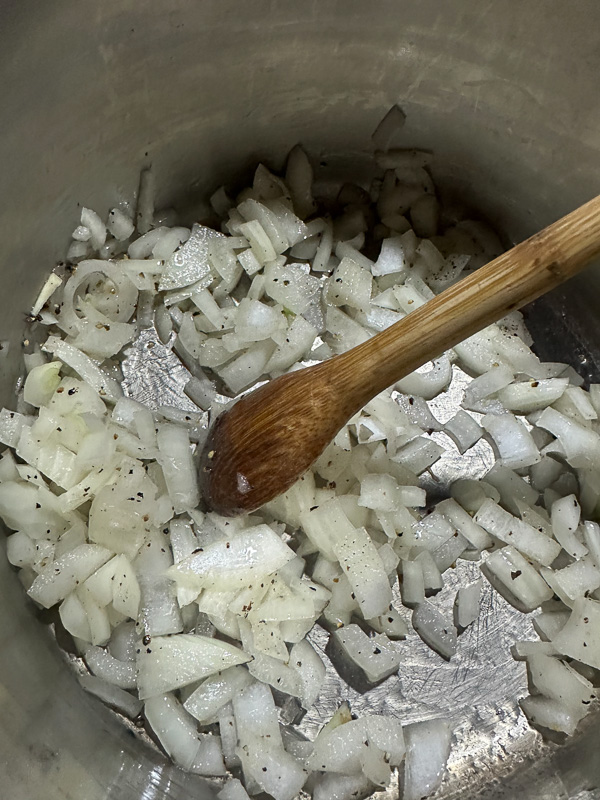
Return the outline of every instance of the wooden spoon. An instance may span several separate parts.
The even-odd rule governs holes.
[[[314,462],[344,424],[374,396],[452,346],[567,280],[581,269],[600,252],[600,195],[463,279],[392,326],[349,351],[320,364],[278,377],[238,401],[232,408],[218,417],[203,451],[200,469],[201,488],[208,506],[224,516],[234,516],[252,511],[288,489]]]

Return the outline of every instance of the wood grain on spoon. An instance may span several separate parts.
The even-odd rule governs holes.
[[[569,279],[600,253],[600,197],[596,198],[450,287],[389,328],[347,352],[315,366],[284,375],[242,398],[215,422],[202,456],[200,470],[201,487],[208,506],[226,517],[251,512],[286,490],[311,466],[349,418],[378,393],[464,339]]]

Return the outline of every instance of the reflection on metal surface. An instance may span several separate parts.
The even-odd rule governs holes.
[[[163,345],[153,327],[141,331],[137,338],[127,350],[125,358],[122,363],[124,393],[155,410],[162,406],[171,406],[185,411],[202,412],[185,394],[183,390],[191,375],[168,345]]]

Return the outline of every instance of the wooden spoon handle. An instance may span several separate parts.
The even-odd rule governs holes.
[[[356,407],[360,407],[376,394],[451,347],[510,312],[530,302],[574,275],[600,253],[600,195],[579,208],[458,282],[389,328],[330,362],[336,362],[336,379],[343,383],[348,391],[355,392]]]

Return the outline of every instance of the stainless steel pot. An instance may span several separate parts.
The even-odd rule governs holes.
[[[403,142],[435,150],[437,179],[442,188],[478,208],[513,239],[521,238],[596,194],[600,186],[600,97],[597,86],[600,63],[600,8],[595,0],[377,0],[325,0],[317,1],[153,0],[4,0],[0,10],[0,154],[2,159],[0,205],[3,287],[0,338],[12,341],[9,356],[2,361],[1,404],[9,404],[18,370],[25,315],[46,273],[63,254],[81,202],[102,212],[136,186],[140,166],[153,164],[162,205],[175,205],[187,214],[209,192],[262,158],[276,168],[298,140],[332,173],[363,169],[375,125],[394,102],[407,112]],[[172,767],[81,690],[46,627],[35,616],[14,572],[0,557],[0,797],[15,800],[141,800],[209,797],[202,781]],[[504,724],[503,744],[477,760],[462,741],[441,797],[599,798],[598,720],[590,722],[565,748],[543,745],[510,715],[503,722],[500,704],[492,722],[487,705],[470,742]],[[554,359],[568,356],[593,372],[598,346],[598,272],[590,272],[538,307],[531,319],[543,355]],[[485,704],[485,678],[475,693],[466,681],[463,705]],[[500,664],[493,685],[504,680]]]

